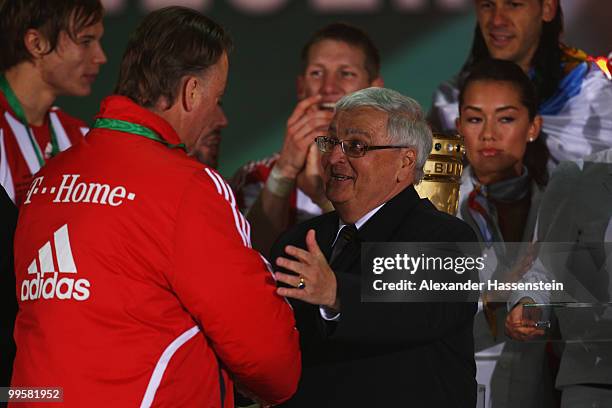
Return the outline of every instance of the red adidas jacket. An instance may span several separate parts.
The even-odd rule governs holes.
[[[213,170],[186,156],[185,152],[138,135],[100,128],[92,130],[83,142],[56,157],[36,175],[21,210],[15,241],[15,262],[19,310],[15,330],[17,352],[11,386],[62,386],[65,407],[159,406],[233,407],[233,381],[270,403],[281,403],[295,392],[301,368],[298,335],[290,305],[276,294],[273,278],[260,254],[250,248],[249,226],[236,207],[233,193],[223,179]],[[179,143],[179,137],[167,122],[123,97],[113,96],[103,101],[99,118],[112,118],[139,124],[153,130],[171,144]]]

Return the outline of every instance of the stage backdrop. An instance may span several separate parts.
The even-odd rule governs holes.
[[[202,11],[228,29],[235,41],[235,50],[231,56],[228,88],[223,102],[230,124],[223,134],[220,171],[228,178],[245,161],[262,158],[278,150],[281,144],[286,120],[295,105],[295,77],[299,69],[299,54],[303,44],[314,30],[332,21],[345,21],[360,26],[368,32],[381,50],[383,75],[386,85],[416,99],[428,110],[431,100],[431,95],[438,83],[456,73],[463,63],[468,52],[475,23],[472,0],[171,0],[103,0],[107,10],[103,45],[109,61],[102,69],[91,96],[84,98],[62,98],[57,102],[71,113],[91,123],[102,98],[112,92],[117,76],[119,63],[130,33],[148,11],[168,5],[185,5]],[[567,26],[567,42],[596,54],[607,54],[612,48],[612,30],[609,23],[612,15],[612,3],[595,0],[564,0]]]

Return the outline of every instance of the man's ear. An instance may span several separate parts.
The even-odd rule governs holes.
[[[298,100],[301,100],[305,99],[306,95],[305,84],[305,80],[303,75],[298,75],[296,79],[296,91]]]
[[[414,172],[416,165],[417,151],[413,148],[402,148],[401,166],[398,172],[397,177],[397,182],[402,182],[410,178],[411,180],[414,176]]]
[[[35,60],[41,58],[49,51],[50,45],[46,38],[38,30],[34,29],[28,29],[24,37],[24,43],[26,48]]]
[[[187,112],[191,112],[197,104],[199,99],[202,85],[201,80],[200,80],[194,76],[189,76],[184,79],[181,89],[181,100],[183,107]]]
[[[542,7],[542,20],[545,22],[551,22],[554,18],[556,16],[557,10],[559,6],[559,0],[543,0]]]
[[[384,81],[382,77],[380,76],[371,81],[370,86],[373,87],[380,87],[380,88],[384,87]]]

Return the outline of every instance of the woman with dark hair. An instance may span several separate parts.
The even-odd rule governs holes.
[[[465,206],[478,214],[471,215],[478,226],[477,231],[483,242],[528,240],[533,232],[525,228],[528,214],[532,211],[532,195],[541,191],[548,181],[547,162],[549,154],[546,146],[539,137],[542,120],[537,113],[537,96],[531,81],[516,64],[507,61],[488,59],[476,65],[461,87],[459,103],[460,115],[457,121],[457,128],[465,141],[467,156],[470,166],[464,171],[463,192],[470,190],[469,194],[462,194],[459,201],[463,204],[461,211],[466,212]],[[475,206],[484,209],[487,214],[474,210]]]
[[[481,281],[508,279],[513,266],[528,246],[533,235],[540,197],[548,180],[547,164],[549,151],[540,136],[542,120],[537,113],[537,94],[530,80],[520,67],[509,61],[485,59],[473,67],[461,86],[459,99],[460,115],[456,123],[458,131],[464,139],[469,165],[464,170],[460,191],[458,216],[473,227],[487,256],[487,267],[481,275]],[[498,328],[504,328],[505,308],[482,302],[475,320],[474,329],[478,382],[487,386],[490,406],[527,407],[546,407],[552,396],[552,376],[546,373],[544,345],[508,342]]]

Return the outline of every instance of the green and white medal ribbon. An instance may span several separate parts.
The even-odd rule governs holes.
[[[32,131],[29,125],[22,106],[5,77],[4,74],[0,74],[0,90],[5,96],[9,105],[19,121],[25,127],[31,144],[35,153],[40,166],[44,166],[45,162],[43,152],[35,139]],[[57,155],[60,151],[56,135],[50,120],[49,118],[49,129],[52,149],[51,152],[51,157]]]
[[[116,119],[104,118],[100,118],[95,121],[93,128],[100,128],[112,130],[128,133],[145,137],[163,144],[170,148],[179,148],[186,151],[186,147],[183,143],[177,144],[170,144],[156,133],[156,132],[144,126],[130,122]]]

